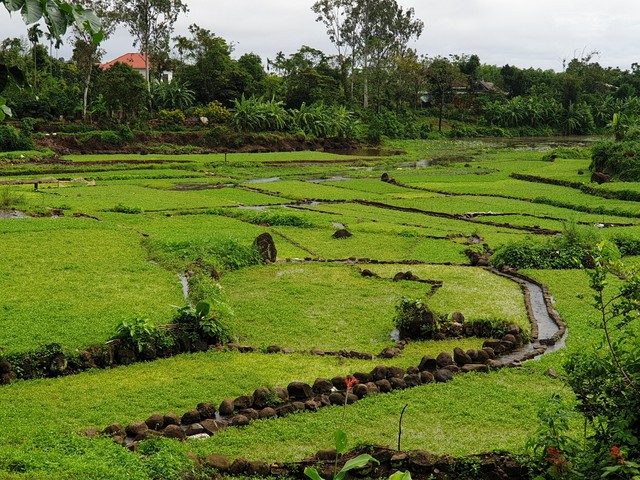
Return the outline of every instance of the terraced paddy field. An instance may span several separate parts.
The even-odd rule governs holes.
[[[547,148],[512,148],[488,142],[400,142],[386,145],[389,155],[370,156],[309,152],[176,156],[72,156],[51,164],[18,164],[1,167],[0,264],[0,355],[6,359],[54,344],[70,358],[113,337],[118,322],[146,317],[153,326],[169,324],[183,305],[207,299],[231,332],[233,343],[252,347],[250,354],[223,347],[107,369],[92,369],[72,375],[68,369],[55,378],[20,380],[0,386],[0,479],[177,479],[205,475],[197,460],[215,453],[269,462],[296,461],[333,446],[333,431],[340,425],[348,434],[350,445],[396,445],[399,414],[405,405],[403,447],[459,456],[500,450],[520,454],[538,426],[537,410],[554,394],[574,403],[573,393],[562,381],[542,374],[551,367],[561,374],[566,355],[600,342],[586,274],[579,269],[552,270],[530,269],[523,272],[546,285],[569,332],[565,347],[514,368],[456,376],[452,381],[370,395],[352,405],[309,410],[226,429],[206,439],[183,441],[160,437],[138,442],[136,452],[117,444],[108,435],[91,438],[78,432],[144,420],[154,413],[182,413],[205,401],[218,406],[223,400],[251,394],[258,389],[370,371],[378,365],[415,368],[425,355],[480,348],[485,338],[470,336],[453,339],[412,341],[390,359],[379,354],[397,345],[394,318],[401,298],[419,299],[444,318],[459,311],[466,321],[517,324],[527,338],[532,332],[522,286],[479,266],[467,252],[484,253],[513,242],[542,243],[576,231],[585,238],[612,239],[640,234],[640,202],[603,197],[574,187],[545,183],[545,179],[588,183],[589,150],[580,158],[544,160]],[[277,261],[265,264],[253,246],[255,237],[269,232],[277,249]],[[640,192],[638,184],[611,184],[601,189]],[[409,271],[419,280],[393,280],[397,273]],[[579,435],[584,421],[575,417],[570,425]],[[516,179],[513,174],[536,176],[542,181]],[[335,232],[345,230],[352,236],[334,239]],[[320,354],[344,351],[362,355]]]

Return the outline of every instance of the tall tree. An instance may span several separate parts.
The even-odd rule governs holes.
[[[382,78],[380,74],[393,56],[404,51],[409,41],[420,36],[424,27],[423,21],[415,18],[414,8],[405,10],[394,0],[320,0],[312,7],[318,15],[318,20],[324,22],[330,39],[339,50],[339,59],[348,50],[351,54],[352,67],[361,67],[363,75],[363,107],[369,108],[369,79],[375,74],[377,90],[380,91]],[[343,59],[341,65],[345,65]]]
[[[438,130],[442,131],[442,121],[445,104],[452,92],[455,80],[461,76],[458,68],[446,58],[441,57],[437,57],[431,60],[427,68],[427,78],[430,94],[437,99],[439,112]]]
[[[325,23],[327,35],[336,48],[337,52],[337,59],[340,69],[340,79],[343,93],[348,103],[351,101],[351,90],[348,85],[349,71],[349,67],[352,65],[351,60],[353,48],[353,44],[347,42],[344,36],[344,27],[346,19],[346,15],[349,13],[352,2],[351,0],[317,0],[312,7],[313,12],[317,14],[316,21]]]
[[[141,52],[145,58],[145,78],[150,92],[150,57],[169,50],[170,36],[179,15],[188,11],[187,5],[180,0],[115,0],[115,6],[119,16],[119,20],[126,25],[130,33],[134,38],[134,46],[139,46]]]
[[[90,33],[85,29],[74,26],[73,31],[73,40],[74,44],[73,53],[73,58],[83,78],[83,119],[86,119],[87,114],[89,90],[95,66],[101,59],[104,54],[104,50],[98,47],[100,46],[92,41]],[[85,7],[91,7],[101,19],[104,39],[108,39],[113,33],[117,25],[115,12],[113,4],[113,0],[83,0],[82,2]]]

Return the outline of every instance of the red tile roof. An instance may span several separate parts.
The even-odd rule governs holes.
[[[130,65],[132,68],[136,69],[145,70],[145,55],[138,53],[128,53],[106,63],[100,64],[100,68],[104,70],[108,69],[116,63],[121,63]]]

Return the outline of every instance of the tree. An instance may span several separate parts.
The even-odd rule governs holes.
[[[35,23],[43,19],[49,31],[58,39],[62,37],[70,26],[75,24],[91,33],[93,42],[99,43],[102,39],[102,33],[100,21],[93,11],[84,8],[80,5],[67,3],[60,0],[50,0],[46,2],[39,0],[0,0],[0,4],[9,12],[20,12],[24,21],[27,25]],[[0,94],[11,80],[19,85],[24,85],[24,75],[20,69],[0,63]],[[0,121],[4,120],[6,115],[11,115],[11,110],[6,104],[6,99],[0,96]]]
[[[429,62],[427,69],[427,81],[431,95],[438,99],[439,111],[439,115],[438,130],[441,131],[442,127],[442,120],[445,103],[447,98],[451,93],[454,85],[454,81],[460,76],[458,68],[446,58],[441,57],[437,57]]]
[[[111,114],[121,121],[127,116],[134,116],[142,111],[147,103],[148,99],[148,94],[144,78],[129,65],[122,63],[116,63],[104,72],[99,78],[99,91],[102,95],[106,105]]]
[[[169,50],[170,35],[173,31],[175,22],[180,14],[188,12],[188,7],[180,0],[115,0],[115,8],[118,13],[119,20],[127,26],[130,33],[134,38],[134,47],[139,45],[141,53],[145,56],[145,77],[148,89],[150,92],[150,67],[149,58]]]
[[[316,21],[324,23],[327,28],[327,35],[336,48],[337,52],[337,59],[340,69],[340,78],[343,94],[349,103],[351,99],[351,90],[348,85],[349,67],[353,64],[349,61],[353,50],[353,44],[347,43],[344,37],[344,23],[351,4],[351,0],[317,0],[312,7],[313,12],[318,15]]]
[[[413,7],[406,10],[399,6],[396,0],[318,0],[311,9],[318,14],[317,21],[322,21],[327,27],[327,34],[338,50],[338,62],[340,66],[342,85],[348,99],[352,94],[346,84],[347,64],[352,68],[361,67],[363,75],[363,107],[369,108],[369,79],[374,76],[379,94],[383,79],[382,71],[393,56],[404,51],[412,38],[417,38],[421,35],[424,25],[422,21],[414,18],[415,13]],[[347,61],[347,54],[351,54],[351,59]],[[353,89],[353,75],[352,77],[351,89]]]
[[[413,17],[415,13],[413,8],[406,10],[399,6],[396,0],[354,0],[349,8],[348,15],[343,26],[343,34],[347,42],[353,46],[356,62],[362,68],[363,76],[363,108],[369,108],[369,79],[372,73],[376,73],[377,87],[378,93],[381,86],[380,72],[392,55],[403,52],[411,38],[419,38],[425,25],[422,21]]]
[[[102,58],[104,51],[100,49],[98,44],[92,41],[90,33],[85,29],[74,26],[73,31],[73,39],[74,45],[73,54],[73,58],[84,80],[83,91],[83,119],[86,119],[87,114],[89,90],[95,66]],[[104,39],[109,38],[115,30],[117,24],[112,0],[82,0],[83,4],[87,6],[90,4],[96,13],[101,18],[103,35]]]

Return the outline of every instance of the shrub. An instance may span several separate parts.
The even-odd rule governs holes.
[[[579,268],[587,252],[581,247],[577,245],[563,244],[556,241],[537,242],[529,240],[515,241],[497,248],[495,253],[491,258],[491,264],[498,268],[507,266],[517,268],[554,269],[564,269]]]
[[[118,213],[133,214],[139,214],[143,212],[142,208],[138,207],[127,206],[121,203],[119,203],[111,209],[109,211]]]
[[[211,341],[222,343],[228,342],[232,338],[230,329],[212,313],[210,304],[205,301],[201,301],[195,307],[188,305],[179,309],[173,320],[176,324],[190,333],[196,338],[204,337]]]
[[[611,240],[618,248],[622,256],[629,256],[640,255],[640,238],[635,237],[630,235],[620,235],[612,238]]]
[[[214,101],[204,106],[195,108],[194,114],[199,117],[206,117],[210,123],[221,124],[226,124],[230,123],[232,119],[232,115],[227,108],[218,101]]]
[[[19,138],[19,134],[17,130],[13,127],[8,125],[0,125],[0,151],[6,152],[11,151],[19,150],[18,146],[20,142]]]
[[[186,118],[184,113],[180,110],[177,109],[173,110],[160,110],[158,114],[159,119],[164,126],[174,126],[183,124]]]
[[[421,339],[433,339],[441,328],[441,322],[437,315],[429,309],[425,302],[421,299],[414,299],[407,297],[402,297],[395,307],[396,315],[393,321],[400,334],[400,338]]]
[[[130,319],[124,319],[116,326],[114,338],[119,339],[125,344],[134,348],[141,353],[144,347],[152,345],[159,331],[158,327],[153,324],[147,317],[135,317]]]

